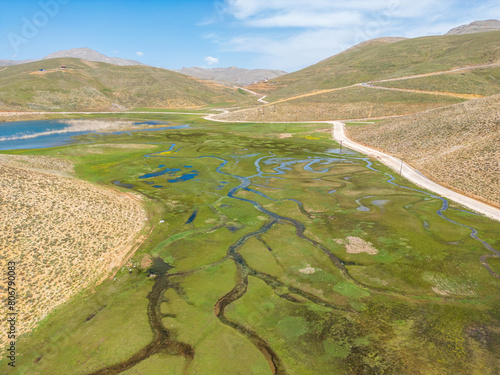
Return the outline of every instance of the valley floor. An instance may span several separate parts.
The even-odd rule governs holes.
[[[120,187],[125,192],[141,195],[154,229],[126,267],[121,267],[112,278],[62,305],[30,334],[21,337],[17,373],[112,374],[162,374],[167,367],[172,374],[282,374],[299,375],[335,373],[351,374],[368,373],[430,374],[477,373],[493,374],[499,369],[495,354],[499,351],[497,286],[500,263],[491,250],[499,248],[499,223],[468,211],[418,187],[390,171],[380,161],[341,147],[331,139],[331,124],[237,124],[211,123],[194,118],[188,128],[98,136],[90,134],[80,137],[85,143],[51,149],[18,151],[19,157],[34,154],[75,161],[75,174],[82,179]]]

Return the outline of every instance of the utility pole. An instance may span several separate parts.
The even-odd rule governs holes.
[[[342,153],[342,142],[344,141],[340,140],[340,156]]]
[[[403,161],[401,161],[400,171],[399,175],[400,174],[401,177],[402,175]]]

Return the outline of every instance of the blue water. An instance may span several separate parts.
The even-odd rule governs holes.
[[[187,173],[177,178],[166,180],[170,183],[173,183],[187,181],[193,179],[197,176],[198,176],[198,173]]]
[[[161,176],[167,174],[175,174],[175,172],[179,172],[181,170],[177,168],[171,168],[173,169],[168,168],[164,168],[163,170],[156,172],[146,174],[139,177],[140,179],[144,179],[149,178]]]
[[[279,222],[287,222],[295,226],[297,234],[333,257],[329,251],[316,242],[304,236],[305,226],[300,222],[268,210],[260,203],[251,199],[239,197],[237,193],[242,190],[259,196],[270,201],[294,201],[302,213],[309,216],[301,201],[294,199],[277,199],[252,188],[257,186],[270,189],[287,190],[254,184],[252,179],[258,177],[269,181],[269,177],[276,179],[281,179],[280,175],[284,175],[293,171],[293,167],[298,164],[302,164],[302,169],[313,174],[315,178],[319,174],[325,174],[333,170],[336,164],[347,162],[354,163],[365,162],[364,167],[378,173],[383,173],[374,167],[373,162],[368,158],[349,155],[337,158],[318,156],[305,158],[278,157],[274,154],[267,156],[261,157],[254,161],[256,174],[249,176],[240,176],[224,170],[229,161],[218,156],[209,155],[196,157],[196,159],[213,159],[218,160],[220,164],[215,170],[222,176],[216,190],[220,190],[227,187],[228,179],[233,179],[239,181],[239,185],[231,188],[223,194],[228,198],[250,203],[254,208],[268,216],[271,220],[255,232],[246,234],[230,247],[229,252],[241,247],[250,237],[266,232],[275,224]],[[500,252],[495,249],[487,242],[480,238],[476,229],[468,225],[453,220],[447,217],[445,213],[449,208],[449,204],[446,199],[425,191],[397,184],[391,174],[385,173],[390,178],[385,181],[400,188],[428,195],[428,200],[437,199],[441,201],[442,205],[436,212],[439,217],[453,224],[470,230],[470,236],[479,242],[492,253],[481,257],[481,264],[495,277],[500,278],[486,263],[486,258],[500,256]],[[190,172],[174,179],[166,180],[170,183],[190,180],[199,182],[199,179],[195,179],[199,172],[192,169]],[[370,208],[366,207],[361,201],[365,199],[375,198],[375,196],[367,196],[354,200],[358,204],[357,211],[370,212]],[[180,157],[168,156],[164,152],[145,155],[147,157],[162,157],[177,162],[185,158]],[[375,205],[381,207],[390,201],[379,199],[370,201]],[[197,209],[191,215],[186,224],[192,223],[196,219]],[[225,226],[231,232],[239,230],[238,226]],[[344,264],[341,260],[334,258],[335,265]],[[168,151],[172,151],[176,145],[172,143]],[[262,165],[266,166],[269,171],[262,171]],[[328,191],[329,195],[335,193],[337,189]],[[428,222],[424,221],[424,228],[429,228]],[[227,205],[220,205],[221,208],[230,207]],[[342,178],[350,181],[350,176]],[[193,168],[185,164],[185,168]]]
[[[72,142],[71,137],[88,133],[86,132],[78,132],[54,134],[37,135],[43,133],[54,132],[64,130],[70,126],[59,121],[45,120],[43,121],[25,121],[0,123],[0,150],[38,148],[60,146]],[[29,138],[18,139],[21,137],[27,137]]]
[[[133,189],[135,186],[133,184],[129,184],[123,183],[119,181],[114,181],[113,183],[114,185],[130,189]]]
[[[89,133],[92,131],[78,131],[73,132],[57,133],[69,128],[69,124],[65,123],[64,120],[42,120],[38,121],[21,121],[0,123],[0,150],[25,149],[32,149],[62,146],[77,142],[73,137]],[[177,126],[155,128],[137,129],[126,131],[115,132],[110,134],[120,134],[141,131],[172,130],[183,129],[189,127],[189,125],[181,125]],[[152,121],[153,125],[157,123],[162,124],[163,122]],[[134,123],[137,124],[149,124],[149,122],[144,123]]]
[[[197,215],[198,211],[196,210],[195,210],[186,222],[185,224],[189,224],[193,222],[195,219]]]
[[[46,121],[28,121],[10,122],[0,123],[0,138],[3,142],[5,136],[8,138],[15,136],[30,135],[47,131],[62,130],[68,127],[70,125],[55,121],[48,120]]]
[[[133,123],[135,125],[155,125],[168,124],[168,122],[160,121],[147,121],[143,122],[139,122]]]

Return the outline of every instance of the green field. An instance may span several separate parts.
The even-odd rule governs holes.
[[[119,269],[115,278],[81,294],[52,313],[34,332],[20,339],[18,362],[14,374],[257,374],[497,374],[500,370],[500,316],[499,281],[480,263],[480,257],[492,253],[470,235],[472,226],[494,249],[500,249],[500,223],[463,211],[454,203],[443,213],[456,224],[436,214],[443,202],[395,175],[379,162],[345,149],[332,141],[329,124],[213,124],[196,117],[156,113],[145,115],[123,115],[123,119],[160,119],[191,125],[187,128],[116,135],[81,135],[86,144],[11,153],[58,156],[75,162],[77,177],[96,183],[116,186],[117,182],[143,195],[154,229],[149,238],[133,257],[134,266]],[[109,147],[110,144],[143,144],[145,149]],[[491,269],[498,273],[500,268],[497,258],[489,259]],[[144,259],[153,259],[153,265],[144,266]]]
[[[265,99],[270,102],[316,90],[343,87],[359,83],[383,79],[406,77],[413,75],[441,71],[459,67],[480,64],[486,64],[500,61],[499,31],[492,32],[463,35],[421,37],[399,41],[394,43],[381,43],[376,41],[355,47],[301,70],[273,79],[275,90]],[[463,88],[460,84],[457,92],[463,92]],[[464,82],[465,87],[469,84]]]
[[[409,89],[446,92],[468,94],[473,94],[486,96],[500,94],[500,67],[496,68],[487,68],[468,71],[464,71],[451,74],[446,74],[434,76],[396,81],[383,82],[378,84],[379,86]]]

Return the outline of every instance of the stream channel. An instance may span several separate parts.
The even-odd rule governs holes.
[[[239,181],[239,185],[230,189],[225,196],[229,198],[250,203],[256,211],[267,216],[269,220],[258,229],[241,237],[227,249],[227,255],[218,262],[193,270],[169,274],[170,266],[157,257],[154,261],[153,271],[157,276],[154,286],[149,295],[148,316],[155,337],[150,344],[123,362],[91,373],[95,375],[110,374],[117,374],[132,367],[156,353],[165,353],[181,355],[186,359],[185,374],[189,374],[189,367],[196,353],[190,345],[174,340],[161,322],[160,306],[163,301],[163,294],[170,288],[175,288],[174,284],[168,281],[170,277],[188,275],[231,259],[237,265],[237,283],[232,290],[217,301],[214,307],[214,313],[221,323],[240,332],[260,351],[267,361],[272,374],[283,375],[287,374],[284,364],[276,352],[256,332],[229,319],[224,314],[226,307],[240,298],[246,293],[248,286],[248,276],[258,277],[273,289],[276,295],[289,301],[300,303],[293,295],[298,295],[316,304],[336,310],[356,312],[344,308],[340,308],[302,290],[286,285],[288,293],[283,292],[285,285],[271,276],[252,269],[239,253],[239,249],[251,238],[261,241],[260,236],[279,223],[293,226],[297,237],[308,242],[327,255],[333,264],[349,282],[376,293],[385,293],[361,283],[350,275],[345,262],[321,244],[305,235],[305,226],[299,221],[268,210],[256,201],[238,196],[238,192],[244,190],[258,195],[272,201],[278,201],[259,191],[252,189],[252,178],[279,178],[292,170],[291,166],[298,164],[315,179],[328,172],[339,163],[364,163],[366,168],[378,173],[383,173],[374,168],[371,160],[349,150],[346,154],[339,155],[334,153],[314,155],[308,158],[278,157],[272,154],[258,158],[254,163],[256,174],[248,177],[240,176],[226,172],[225,168],[229,161],[218,156],[201,156],[197,158],[186,158],[174,157],[176,144],[172,144],[168,150],[146,155],[147,158],[164,158],[158,172],[142,175],[140,179],[146,179],[166,174],[175,175],[180,174],[179,178],[168,178],[167,183],[175,183],[192,179],[198,175],[198,171],[192,170],[189,160],[208,158],[214,159],[220,162],[215,171],[221,175]],[[488,257],[499,257],[500,253],[479,237],[476,229],[448,218],[444,213],[449,207],[448,200],[425,191],[397,184],[394,176],[387,173],[387,182],[400,188],[413,191],[441,201],[443,206],[435,212],[443,219],[455,225],[469,229],[472,238],[478,241],[493,254],[481,256],[481,262],[494,277],[499,278],[486,262]],[[309,216],[302,202],[294,199],[282,199],[295,202],[302,214]],[[168,160],[182,161],[183,167],[167,168]],[[133,188],[133,185],[114,181],[116,185]],[[263,172],[263,165],[270,166],[274,172]],[[369,196],[356,200],[360,207],[365,207],[360,200],[375,197]],[[197,213],[196,208],[187,223],[194,221]],[[334,190],[325,194],[334,194]]]

